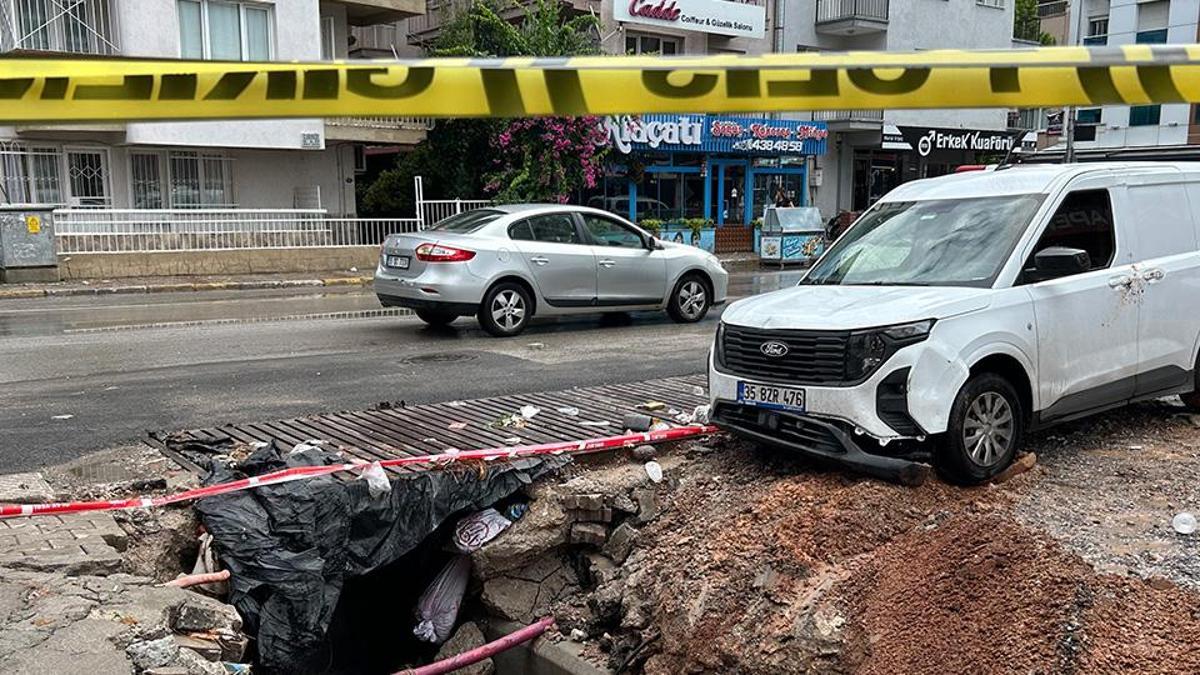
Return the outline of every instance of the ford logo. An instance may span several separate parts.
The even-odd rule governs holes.
[[[788,354],[790,348],[785,344],[778,341],[770,341],[763,343],[760,347],[760,351],[765,355],[769,357],[782,357]]]

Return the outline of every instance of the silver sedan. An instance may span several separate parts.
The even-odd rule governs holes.
[[[383,244],[375,278],[375,290],[384,307],[409,307],[426,323],[445,326],[461,316],[476,316],[481,326],[492,335],[504,337],[522,333],[533,316],[665,309],[676,322],[696,322],[704,318],[711,306],[725,302],[728,276],[716,257],[698,248],[661,240],[611,213],[591,208],[556,205],[504,205],[475,210],[452,216],[418,233],[389,235]]]

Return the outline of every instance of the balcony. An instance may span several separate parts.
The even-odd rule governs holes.
[[[381,145],[414,145],[424,140],[429,130],[433,128],[433,120],[429,118],[391,117],[376,116],[378,117],[352,117],[332,118],[326,119],[326,139],[334,141],[347,141]]]
[[[109,0],[0,0],[0,53],[47,53],[106,56],[117,55],[120,51],[117,41],[116,11]]]
[[[424,15],[409,19],[407,23],[409,43],[413,45],[424,45],[437,38],[443,26],[453,18],[456,12],[462,10],[467,4],[466,0],[427,0]],[[559,0],[565,11],[566,16],[593,12],[599,4],[596,0]],[[515,20],[519,17],[524,16],[525,8],[532,4],[532,0],[520,0],[520,3],[503,3],[499,15],[508,20]]]
[[[812,112],[812,120],[817,121],[822,121],[826,122],[830,130],[835,132],[846,131],[870,131],[880,129],[883,123],[883,110],[822,110]]]
[[[889,17],[889,0],[817,0],[815,27],[818,33],[841,36],[853,36],[887,31]]]
[[[340,0],[340,4],[346,7],[347,15],[347,21],[353,26],[361,26],[390,23],[412,17],[423,15],[426,10],[426,0]]]
[[[1067,0],[1042,0],[1037,7],[1037,14],[1039,19],[1061,16],[1067,14],[1068,5]]]

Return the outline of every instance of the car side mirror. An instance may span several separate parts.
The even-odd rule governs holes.
[[[1087,251],[1075,248],[1054,246],[1043,249],[1035,253],[1034,260],[1036,277],[1040,280],[1047,280],[1081,273],[1091,270],[1090,256]]]
[[[653,251],[658,250],[664,250],[664,248],[659,240],[653,236],[649,236],[646,241],[646,246],[647,250]]]

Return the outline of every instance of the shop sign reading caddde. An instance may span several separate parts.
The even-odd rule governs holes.
[[[727,0],[614,0],[613,16],[616,21],[671,28],[737,37],[764,38],[766,34],[766,9],[762,6]]]

